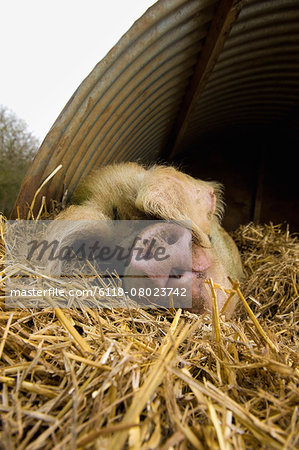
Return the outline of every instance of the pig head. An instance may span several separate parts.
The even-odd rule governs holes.
[[[146,220],[146,227],[139,231],[138,238],[143,247],[139,252],[133,251],[128,265],[125,270],[125,285],[128,290],[133,279],[134,287],[180,288],[192,284],[192,312],[200,314],[212,309],[211,295],[204,281],[210,278],[225,289],[230,287],[228,276],[236,280],[242,277],[242,265],[236,245],[220,224],[223,208],[221,193],[221,187],[218,183],[201,181],[179,171],[173,167],[158,165],[147,168],[135,163],[124,163],[107,166],[95,171],[75,194],[74,199],[78,204],[71,205],[66,210],[59,214],[50,227],[49,233],[62,245],[71,244],[79,245],[83,241],[99,238],[108,242],[113,242],[115,230],[113,224],[115,220],[119,221]],[[218,306],[220,311],[227,297],[220,289],[217,293]],[[225,312],[227,318],[232,315],[237,301],[233,297]],[[129,233],[122,238],[125,246],[131,245]],[[162,248],[167,257],[155,258],[150,256],[157,255]],[[86,226],[82,226],[82,220],[86,221]],[[153,220],[151,225],[147,220]],[[190,253],[192,257],[188,260]]]

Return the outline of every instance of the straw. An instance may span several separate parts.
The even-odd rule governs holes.
[[[24,272],[33,286],[62,287],[61,280],[43,276],[42,271],[18,265],[1,266],[0,294],[3,305],[0,309],[0,379],[1,443],[4,448],[59,450],[71,448],[86,449],[175,449],[189,448],[233,450],[244,449],[297,449],[299,442],[299,361],[298,354],[299,316],[298,299],[299,249],[298,240],[285,225],[241,225],[233,236],[240,249],[246,278],[240,283],[232,279],[230,289],[223,289],[214,279],[207,280],[206,286],[210,294],[213,310],[201,317],[184,310],[130,307],[116,308],[103,296],[74,299],[44,296],[44,307],[21,308],[23,299],[16,299],[14,309],[5,309],[5,284],[11,276],[17,282]],[[240,299],[234,316],[229,320],[219,315],[217,298],[220,289],[228,299],[237,294]],[[86,289],[92,281],[81,278],[71,282],[78,289]],[[0,234],[5,240],[5,221],[0,215]],[[4,263],[3,241],[0,246],[0,265]],[[104,281],[95,273],[99,283]]]

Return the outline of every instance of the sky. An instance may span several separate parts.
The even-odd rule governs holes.
[[[42,141],[68,100],[83,80],[131,26],[156,0],[0,0],[0,41],[1,45],[0,96],[0,104],[8,108],[27,123],[29,131],[41,141]]]

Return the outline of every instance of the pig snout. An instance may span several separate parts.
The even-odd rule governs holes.
[[[198,246],[192,245],[192,231],[179,225],[171,223],[157,223],[146,228],[138,235],[138,239],[132,254],[132,258],[125,274],[125,288],[130,292],[142,293],[149,301],[162,306],[170,306],[170,294],[175,307],[192,308],[192,298],[196,300],[196,304],[203,304],[205,295],[202,284],[211,262],[204,249]],[[202,312],[198,306],[196,312]]]
[[[136,275],[148,278],[153,278],[157,280],[157,284],[161,287],[165,287],[170,279],[178,279],[187,271],[191,271],[191,251],[190,247],[191,241],[191,234],[189,230],[174,224],[156,224],[145,229],[138,235],[140,244],[139,248],[133,251],[130,268]]]

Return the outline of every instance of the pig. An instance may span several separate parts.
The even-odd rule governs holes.
[[[240,281],[243,276],[242,265],[238,250],[233,240],[220,224],[224,208],[222,197],[222,186],[216,182],[209,182],[195,179],[172,166],[162,165],[145,166],[132,162],[109,165],[95,170],[77,191],[74,196],[74,203],[59,214],[50,227],[50,234],[62,244],[77,242],[77,248],[84,242],[99,236],[109,242],[113,242],[113,220],[147,220],[145,228],[139,232],[139,241],[145,243],[144,253],[151,242],[151,255],[162,249],[168,254],[158,262],[155,258],[138,258],[133,254],[125,271],[125,284],[130,287],[130,279],[134,278],[135,287],[145,286],[158,287],[180,287],[191,281],[192,297],[192,306],[188,309],[194,313],[201,314],[212,311],[211,294],[205,281],[210,278],[224,289],[232,287],[227,277]],[[226,317],[232,317],[237,301],[236,296],[230,301],[225,311]],[[217,294],[218,309],[221,310],[227,298],[223,291],[219,290]],[[191,263],[184,266],[188,252],[192,254]],[[82,226],[82,219],[86,220],[86,225]],[[152,225],[147,221],[153,220]]]

